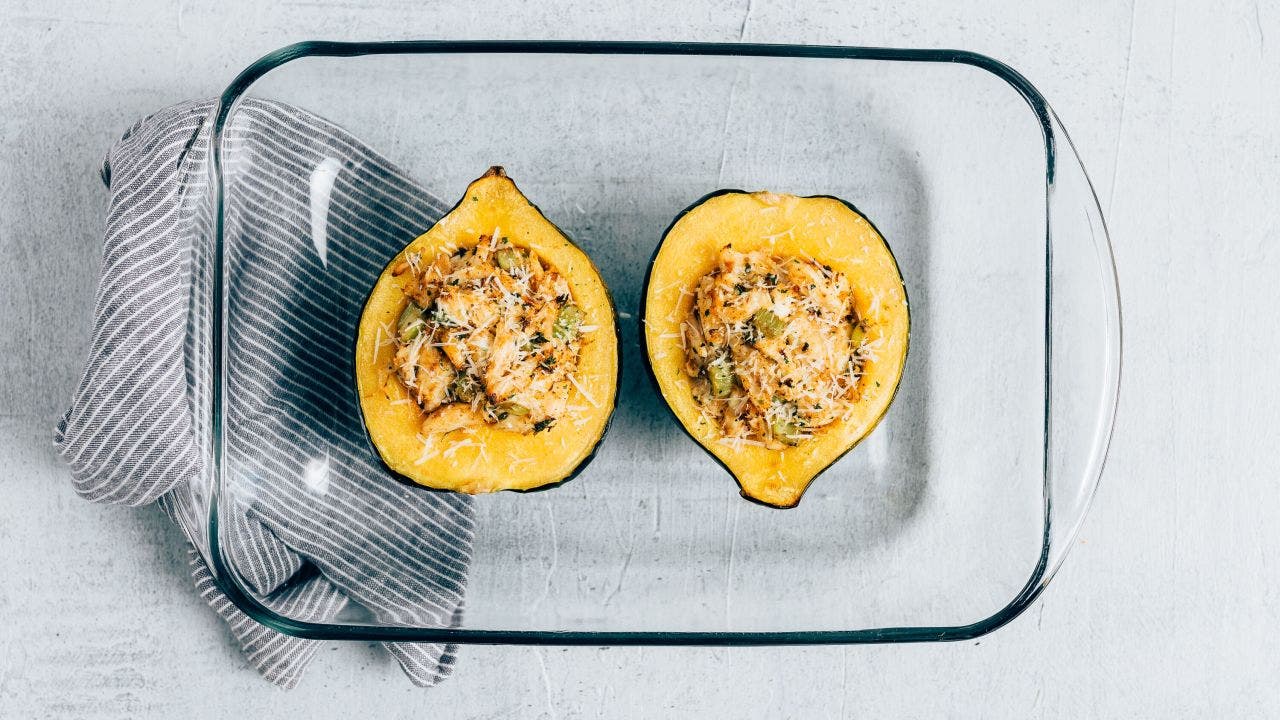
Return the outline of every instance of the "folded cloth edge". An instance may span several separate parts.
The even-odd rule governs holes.
[[[95,299],[95,329],[90,351],[73,403],[54,428],[54,443],[72,469],[76,493],[94,502],[139,506],[158,501],[186,536],[187,529],[174,512],[172,493],[199,469],[185,460],[195,453],[191,445],[168,449],[177,461],[158,472],[134,465],[128,455],[112,455],[101,438],[83,440],[84,428],[75,425],[77,411],[86,396],[101,401],[101,395],[87,395],[91,388],[101,388],[103,378],[94,373],[93,360],[101,351],[115,349],[102,332],[129,302],[121,288],[107,285],[110,270],[132,238],[112,234],[112,219],[130,210],[125,203],[145,194],[148,228],[141,241],[152,245],[146,251],[174,256],[182,235],[181,193],[189,188],[188,178],[204,154],[199,138],[208,131],[212,100],[195,100],[167,107],[134,123],[108,152],[98,173],[113,196],[103,251],[102,273]],[[321,642],[285,635],[260,624],[239,610],[218,588],[210,570],[188,534],[190,571],[197,590],[229,627],[248,660],[268,681],[286,688],[296,687]],[[455,646],[409,643],[384,643],[413,683],[425,688],[450,675],[458,654]],[[187,292],[169,287],[150,300],[161,302],[161,313],[185,318]],[[153,425],[166,426],[163,435],[138,437],[138,443],[153,441],[184,443],[184,426],[177,414],[173,419],[159,418]],[[344,603],[318,590],[313,597],[325,599],[316,610],[318,617],[339,610]],[[181,348],[180,329],[165,327],[160,334]],[[107,456],[94,466],[78,465],[86,452]],[[132,473],[146,475],[146,482],[114,482]],[[455,624],[461,611],[461,603],[455,611]],[[179,277],[182,268],[170,268]],[[128,411],[124,406],[111,409]]]

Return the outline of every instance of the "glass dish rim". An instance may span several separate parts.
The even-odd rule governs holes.
[[[1052,338],[1050,245],[1052,226],[1049,206],[1058,163],[1058,132],[1077,161],[1075,147],[1046,99],[1027,79],[1008,65],[987,55],[965,50],[818,45],[672,42],[650,41],[414,40],[352,42],[311,40],[293,43],[270,52],[240,72],[217,99],[209,141],[211,181],[208,185],[214,211],[214,248],[212,270],[211,490],[207,509],[208,562],[216,585],[240,610],[260,624],[292,637],[326,640],[438,642],[472,644],[625,646],[629,645],[724,646],[867,644],[971,640],[988,634],[1020,616],[1042,593],[1065,559],[1066,552],[1051,560],[1052,501],[1048,413]],[[496,630],[315,623],[282,616],[255,598],[237,578],[220,543],[218,515],[223,479],[222,393],[226,380],[223,342],[228,329],[223,306],[225,296],[222,149],[222,134],[232,109],[254,82],[285,64],[306,57],[354,57],[376,55],[503,54],[644,55],[801,58],[964,64],[985,70],[1009,84],[1027,103],[1041,127],[1046,159],[1045,359],[1046,417],[1043,445],[1043,528],[1039,558],[1023,587],[1009,602],[988,617],[966,624],[930,627],[890,627],[850,630],[725,631],[608,631]],[[1105,426],[1095,440],[1091,472],[1085,473],[1088,490],[1062,544],[1070,548],[1095,497],[1110,445],[1118,402],[1122,349],[1120,297],[1111,239],[1093,186],[1082,164],[1078,165],[1101,223],[1101,241],[1095,239],[1107,287],[1108,339],[1113,340],[1099,413]]]

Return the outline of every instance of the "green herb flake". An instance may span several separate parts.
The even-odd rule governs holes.
[[[479,385],[476,380],[469,375],[464,373],[458,373],[454,378],[450,386],[450,392],[457,400],[470,403],[476,396],[480,389]]]

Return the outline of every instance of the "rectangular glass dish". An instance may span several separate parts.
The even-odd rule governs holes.
[[[994,59],[961,51],[755,45],[491,42],[302,43],[278,50],[245,70],[224,93],[209,123],[203,183],[192,212],[210,221],[193,252],[193,315],[189,356],[198,391],[193,407],[206,463],[178,512],[226,593],[249,616],[286,633],[315,638],[559,644],[726,644],[903,642],[965,639],[993,631],[1026,609],[1058,569],[1088,507],[1102,470],[1120,382],[1119,295],[1107,232],[1088,178],[1059,120],[1030,82]],[[403,170],[403,182],[424,189],[423,216],[443,212],[489,165],[503,165],[532,202],[595,260],[617,304],[623,357],[620,396],[612,427],[593,463],[573,481],[546,492],[476,496],[464,588],[465,612],[390,618],[353,601],[333,617],[318,618],[260,593],[235,521],[269,491],[305,525],[309,493],[330,487],[331,455],[375,452],[366,444],[341,450],[326,443],[350,430],[351,382],[316,388],[331,412],[298,419],[315,454],[281,470],[294,481],[263,487],[260,468],[270,463],[271,440],[234,426],[246,410],[244,329],[263,320],[246,288],[265,259],[242,228],[283,221],[237,195],[273,182],[311,208],[290,260],[320,268],[315,293],[325,294],[335,252],[347,252],[376,269],[428,225],[387,238],[385,246],[347,249],[332,206],[348,202],[330,176],[362,172],[357,163],[324,161],[275,178],[262,176],[276,162],[251,138],[272,129],[260,103],[283,103],[322,117]],[[911,311],[910,350],[898,396],[876,431],[817,480],[796,509],[775,510],[742,500],[732,477],[682,432],[645,373],[639,342],[639,298],[649,258],[675,215],[706,193],[723,188],[834,195],[855,204],[882,232],[902,269]],[[367,288],[325,295],[325,312],[337,326],[354,327]],[[282,344],[311,342],[307,328],[281,323],[267,333]],[[440,552],[428,543],[405,542],[403,553]],[[335,549],[293,546],[305,560]],[[282,395],[271,407],[288,416],[291,401]],[[328,339],[349,349],[351,336]]]

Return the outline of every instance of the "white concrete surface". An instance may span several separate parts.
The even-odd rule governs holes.
[[[1280,387],[1275,376],[1280,171],[1280,4],[1255,3],[985,3],[964,8],[948,2],[786,5],[768,0],[558,5],[318,2],[103,2],[94,7],[0,0],[0,717],[552,717],[1273,717],[1280,713],[1280,579],[1271,556],[1280,539],[1275,432],[1280,426]],[[1115,442],[1103,487],[1076,549],[1040,603],[1010,626],[980,641],[953,645],[769,649],[588,649],[466,648],[455,676],[433,691],[414,690],[385,656],[362,645],[336,645],[323,652],[300,688],[287,694],[266,684],[244,663],[226,630],[190,587],[178,533],[154,510],[91,506],[75,498],[50,445],[50,427],[72,391],[83,355],[106,195],[95,173],[106,146],[134,119],[171,101],[216,93],[241,66],[278,45],[309,37],[350,39],[464,37],[737,40],[964,47],[1005,59],[1032,79],[1060,111],[1092,172],[1115,239],[1125,308],[1126,372]]]

